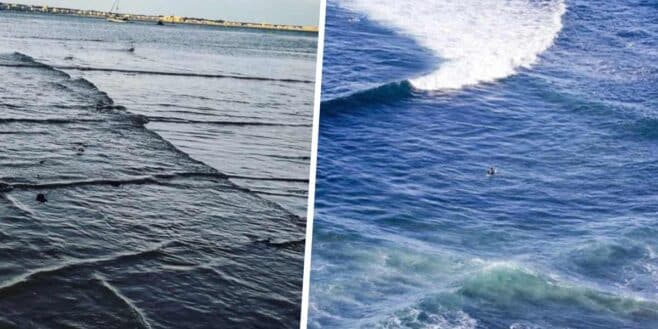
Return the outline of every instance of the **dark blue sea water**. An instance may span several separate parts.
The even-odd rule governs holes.
[[[139,23],[117,24],[97,19],[0,11],[0,328],[298,328],[300,318],[311,127],[317,36],[313,34]]]
[[[310,328],[658,328],[658,100],[658,2],[652,0],[592,1],[428,1],[424,2],[337,0],[328,5],[318,163],[310,316]],[[491,165],[499,170],[493,177],[485,174]]]

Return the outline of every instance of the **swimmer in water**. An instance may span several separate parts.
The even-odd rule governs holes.
[[[495,167],[491,167],[487,169],[487,176],[492,176],[497,174],[497,169]]]
[[[47,200],[45,194],[41,193],[38,193],[36,197],[36,201],[41,202],[39,203],[43,203],[47,202]]]

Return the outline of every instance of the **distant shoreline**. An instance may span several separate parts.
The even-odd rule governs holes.
[[[42,5],[28,5],[0,2],[0,11],[8,11],[30,13],[52,14],[103,19],[114,18],[118,17],[127,21],[148,22],[166,24],[181,24],[228,27],[247,28],[265,30],[294,31],[300,32],[315,33],[319,31],[317,26],[258,23],[229,21],[225,20],[215,20],[177,16],[127,14],[119,13],[113,13],[95,10],[87,10],[53,7]]]

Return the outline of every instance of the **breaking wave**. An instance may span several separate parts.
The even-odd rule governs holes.
[[[558,281],[517,265],[508,263],[496,263],[486,267],[482,271],[467,279],[459,290],[459,294],[475,299],[492,301],[499,305],[512,306],[527,303],[538,305],[557,304],[572,305],[597,312],[605,311],[627,316],[636,316],[658,318],[658,306],[655,302],[627,294],[622,295]]]
[[[566,6],[563,0],[518,0],[496,1],[479,0],[451,1],[426,1],[422,2],[407,0],[396,1],[384,0],[342,0],[342,5],[351,10],[367,14],[370,19],[394,28],[400,32],[411,37],[424,47],[428,48],[443,60],[435,72],[409,80],[413,87],[423,90],[459,89],[465,86],[494,81],[515,74],[519,69],[529,68],[538,60],[538,56],[552,45],[554,40],[562,28],[562,17],[566,10]]]

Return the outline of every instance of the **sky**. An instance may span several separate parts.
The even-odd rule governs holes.
[[[161,15],[172,15],[213,19],[220,19],[249,22],[263,22],[279,24],[310,25],[317,26],[319,18],[320,0],[189,0],[185,1],[177,0],[122,0],[120,4],[120,12],[140,14]],[[109,11],[114,0],[3,0],[3,2],[36,5],[43,5],[81,9],[91,9]]]

